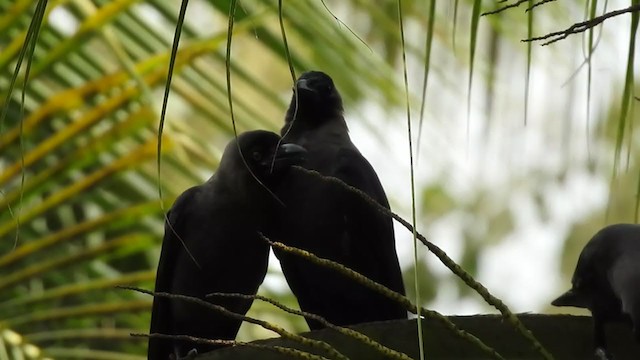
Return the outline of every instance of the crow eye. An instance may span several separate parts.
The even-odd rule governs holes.
[[[254,161],[258,161],[262,160],[262,154],[258,151],[256,151],[252,153],[252,157]]]

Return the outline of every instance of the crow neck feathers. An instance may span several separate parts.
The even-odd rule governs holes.
[[[234,194],[238,194],[249,195],[260,189],[261,187],[258,181],[262,182],[264,181],[254,169],[251,169],[250,160],[247,154],[243,153],[246,163],[243,160],[239,153],[238,153],[233,156],[237,158],[233,162],[229,161],[229,163],[221,162],[219,168],[207,183],[225,187],[229,190],[229,195]],[[245,191],[238,191],[238,189],[242,189]]]

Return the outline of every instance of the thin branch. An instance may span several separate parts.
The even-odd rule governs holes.
[[[409,356],[403,353],[396,351],[385,346],[363,334],[355,330],[334,325],[321,316],[311,313],[290,308],[283,304],[273,299],[259,295],[250,295],[235,293],[214,293],[207,295],[207,297],[214,296],[240,298],[253,300],[257,299],[273,305],[288,313],[314,320],[329,328],[360,341],[369,346],[389,358],[395,359],[412,360]]]
[[[285,54],[289,68],[293,83],[296,81],[296,76],[292,58],[289,47],[287,38],[284,24],[283,7],[283,0],[278,0],[278,17]]]
[[[526,9],[525,12],[527,12],[531,11],[537,7],[547,3],[557,1],[555,0],[542,0],[538,2],[533,4],[533,5]]]
[[[175,335],[156,333],[130,333],[130,337],[140,337],[151,338],[164,339],[185,341],[194,343],[203,344],[216,345],[231,346],[244,345],[247,343],[240,342],[233,340],[212,339],[204,338],[197,337],[188,335]]]
[[[136,287],[124,286],[116,286],[119,288],[138,292],[158,297],[181,300],[197,304],[220,313],[228,317],[254,324],[277,333],[283,338],[308,346],[318,349],[323,350],[336,359],[345,360],[349,359],[329,344],[323,341],[309,339],[287,331],[283,328],[266,321],[246,316],[230,311],[222,306],[211,303],[199,298],[184,295],[161,292],[154,292]]]
[[[407,297],[390,289],[383,285],[374,281],[359,273],[337,262],[327,259],[319,257],[305,250],[294,247],[288,246],[282,243],[273,241],[260,234],[262,238],[275,248],[304,258],[312,262],[339,272],[353,280],[401,304],[410,312],[416,314],[421,313],[425,318],[429,318],[439,322],[446,328],[453,332],[455,335],[467,340],[489,355],[496,359],[504,359],[496,350],[488,346],[472,334],[458,327],[446,317],[436,311],[417,306],[410,301]]]
[[[363,44],[368,48],[371,53],[373,53],[373,49],[356,33],[345,23],[332,12],[327,5],[326,6],[325,0],[321,0],[321,2],[326,11],[333,17],[338,24],[343,26],[354,36]]]
[[[176,25],[170,58],[161,111],[157,134],[157,156],[156,161],[157,173],[156,171],[158,196],[165,223],[180,242],[186,253],[198,268],[202,269],[200,264],[191,252],[182,238],[175,230],[168,218],[164,203],[164,196],[162,190],[162,140],[171,86],[177,55],[182,28],[188,5],[189,0],[182,0],[179,14]]]
[[[410,177],[411,203],[412,223],[414,224],[413,241],[413,247],[414,261],[417,265],[418,259],[418,250],[417,239],[415,231],[416,217],[416,198],[414,166],[413,143],[410,100],[408,80],[408,70],[406,56],[406,52],[405,37],[403,21],[402,0],[398,0],[397,5],[400,39],[400,43],[402,51],[402,62],[406,109],[407,129],[407,137],[410,165]],[[417,330],[419,350],[419,360],[425,360],[423,333],[422,328],[422,321],[417,321]],[[416,303],[421,304],[421,300],[420,283],[417,268],[414,271],[414,284]],[[421,319],[421,310],[418,306],[417,316]],[[432,0],[432,4],[435,4],[435,0]]]
[[[538,37],[534,37],[522,40],[522,42],[528,42],[546,40],[550,40],[541,45],[545,46],[566,38],[571,35],[581,33],[602,23],[607,19],[627,13],[640,11],[640,4],[636,4],[624,9],[617,10],[609,12],[595,18],[574,24],[568,28],[564,30],[550,33],[546,35]]]
[[[135,337],[155,338],[162,339],[167,339],[185,341],[202,344],[237,346],[244,346],[272,351],[291,357],[292,356],[298,358],[310,360],[330,360],[325,357],[305,352],[297,349],[278,346],[270,346],[231,340],[209,339],[185,335],[174,335],[154,333],[149,334],[143,333],[131,333],[130,336]]]
[[[510,310],[506,304],[489,292],[489,290],[476,280],[445,253],[441,248],[427,240],[425,236],[416,231],[417,238],[448,268],[468,286],[473,289],[489,304],[499,310],[504,318],[523,336],[530,341],[534,349],[538,351],[544,359],[554,359],[551,355],[539,342],[535,337]],[[411,224],[387,208],[383,206],[359,189],[349,185],[337,178],[333,177],[325,176],[316,171],[307,169],[296,165],[294,169],[342,187],[352,193],[358,196],[367,203],[372,206],[385,215],[391,217],[397,221],[407,229],[413,233],[414,229]]]
[[[517,2],[512,4],[506,5],[502,7],[492,11],[482,13],[481,16],[484,16],[497,14],[502,12],[508,9],[517,7],[524,3],[530,1],[528,0],[518,0]],[[501,1],[504,2],[506,1]]]

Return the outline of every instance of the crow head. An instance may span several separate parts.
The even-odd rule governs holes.
[[[295,115],[296,121],[301,121],[310,125],[325,121],[329,121],[338,118],[342,118],[343,109],[342,98],[337,90],[331,77],[324,73],[319,71],[309,71],[304,73],[299,77],[294,86],[292,99],[287,114],[286,121],[287,123],[293,120]]]

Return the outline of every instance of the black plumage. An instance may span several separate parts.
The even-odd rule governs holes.
[[[590,309],[594,323],[594,344],[597,352],[601,354],[607,354],[607,345],[604,324],[611,322],[625,321],[632,323],[636,339],[640,340],[640,226],[633,224],[616,224],[604,228],[594,235],[581,252],[572,280],[572,288],[551,303],[555,306],[570,306]]]
[[[304,157],[304,149],[295,144],[284,144],[278,147],[280,137],[274,133],[263,131],[250,131],[242,134],[226,146],[217,172],[204,184],[190,188],[180,195],[169,212],[158,267],[155,288],[156,292],[166,292],[204,298],[208,293],[218,292],[255,294],[265,275],[267,268],[269,249],[268,244],[258,237],[258,233],[270,219],[275,207],[282,206],[268,189],[282,179],[290,165],[301,163]],[[240,326],[241,322],[194,304],[178,300],[156,297],[153,304],[150,333],[186,335],[211,339],[234,339]],[[152,338],[149,342],[148,356],[149,360],[161,360],[184,357],[194,348],[199,353],[214,350],[215,346]],[[227,298],[217,298],[209,300],[237,313],[245,314],[251,304],[250,300]],[[180,240],[181,239],[197,262],[190,257]]]
[[[293,172],[276,187],[276,195],[285,203],[270,235],[276,240],[311,252],[318,256],[336,261],[400,293],[405,292],[396,250],[392,220],[341,187],[301,172]],[[385,207],[389,207],[387,197],[375,171],[351,141],[343,114],[342,99],[329,76],[321,72],[312,71],[302,74],[296,82],[294,92],[281,134],[285,140],[305,147],[308,152],[305,167],[319,172],[323,175],[337,178],[363,191]],[[291,254],[275,250],[289,285],[303,310],[320,315],[336,326],[408,317],[406,311],[402,306],[338,273]],[[307,319],[310,329],[322,328],[320,323]]]

